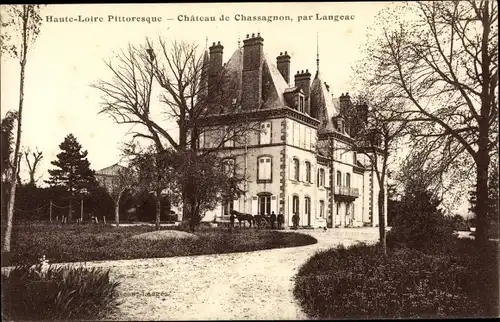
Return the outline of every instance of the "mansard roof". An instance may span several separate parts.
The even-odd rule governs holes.
[[[264,109],[276,109],[285,107],[286,105],[283,95],[290,87],[286,82],[276,66],[272,63],[267,54],[264,54],[263,61],[263,69],[262,73],[263,83],[262,81],[263,87],[262,91],[267,93],[264,103]],[[231,82],[237,83],[237,100],[241,101],[242,83],[243,59],[243,49],[238,47],[224,67],[227,74]]]
[[[334,132],[335,128],[332,121],[332,118],[339,115],[340,105],[339,98],[333,98],[329,89],[325,82],[322,80],[318,71],[310,87],[310,116],[320,121],[319,130],[320,133]],[[267,54],[263,54],[262,84],[264,96],[263,109],[279,109],[285,107],[290,107],[285,99],[285,94],[291,93],[301,90],[296,86],[291,86],[287,83],[274,63]],[[236,49],[223,68],[231,83],[233,83],[237,89],[236,94],[237,104],[241,103],[243,64],[243,48]]]

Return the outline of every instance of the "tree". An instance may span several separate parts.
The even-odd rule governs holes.
[[[24,152],[25,161],[28,166],[29,176],[29,180],[28,185],[35,186],[38,179],[35,178],[37,167],[42,159],[43,159],[43,152],[38,150],[38,148],[36,152],[32,152],[30,151],[32,150],[28,149]],[[33,157],[33,161],[30,160],[31,155]]]
[[[203,154],[216,152],[227,142],[240,139],[249,131],[258,130],[258,124],[254,122],[247,122],[235,117],[241,110],[231,107],[236,96],[237,85],[225,70],[215,71],[210,68],[208,56],[198,54],[198,45],[174,41],[170,45],[160,37],[156,51],[155,44],[148,40],[141,46],[129,45],[126,51],[122,51],[116,55],[115,60],[106,63],[113,76],[111,81],[101,80],[91,85],[104,95],[100,113],[109,115],[117,124],[133,124],[137,130],[133,135],[133,139],[142,139],[153,143],[158,153],[163,153],[169,148],[180,152],[188,150],[198,151],[200,138],[204,133],[212,137],[213,145],[210,149],[206,149]],[[196,205],[189,205],[188,191],[195,189],[195,183],[192,179],[184,181],[185,185],[181,190],[184,209],[183,219],[188,221]],[[200,121],[215,113],[224,113],[231,122],[220,124],[214,123],[210,126],[201,126]],[[177,139],[161,123],[165,118],[175,122],[178,128]],[[151,97],[154,87],[160,91],[160,109],[154,112]],[[217,133],[216,140],[213,133]]]
[[[236,170],[232,164],[227,164],[220,158],[217,155],[211,154],[202,155],[189,151],[177,153],[178,162],[183,165],[177,175],[180,187],[189,187],[188,193],[189,203],[192,212],[188,224],[192,232],[202,219],[202,214],[209,210],[213,210],[217,204],[224,200],[233,200],[238,198],[245,192],[240,189],[240,185],[244,178],[236,174]]]
[[[498,167],[498,163],[493,163],[491,169],[489,177],[489,181],[488,188],[489,186],[488,195],[488,220],[498,221],[499,211],[498,205],[499,203],[499,181],[498,183],[499,176]],[[474,213],[475,211],[477,202],[476,197],[475,190],[470,191],[470,196],[469,201],[471,206],[469,210]]]
[[[395,11],[385,11],[377,21],[381,27],[381,35],[368,44],[368,57],[359,76],[366,79],[368,85],[378,90],[379,94],[397,99],[403,99],[408,103],[400,113],[407,120],[418,126],[419,131],[414,133],[414,139],[420,138],[437,148],[432,152],[437,155],[448,154],[443,163],[454,164],[457,159],[462,159],[475,166],[477,203],[476,208],[478,222],[476,242],[479,248],[483,248],[487,241],[487,225],[488,175],[491,155],[498,150],[498,12],[497,1],[441,1],[405,3],[397,6]]]
[[[108,179],[107,178],[103,184],[114,203],[115,217],[115,221],[116,227],[119,227],[119,223],[120,219],[119,215],[120,213],[120,200],[122,196],[126,191],[135,187],[137,182],[135,173],[132,169],[125,167],[120,167],[117,172]]]
[[[440,203],[440,199],[430,191],[426,190],[425,185],[421,185],[419,181],[413,180],[406,187],[400,205],[400,214],[394,219],[392,228],[388,235],[389,243],[394,245],[403,244],[408,247],[424,251],[441,251],[453,246],[453,227],[451,222],[443,214],[439,207]]]
[[[161,214],[161,207],[162,195],[167,195],[171,204],[176,204],[178,193],[176,178],[175,159],[175,152],[171,149],[167,149],[160,153],[157,152],[155,147],[149,147],[142,151],[136,151],[136,145],[131,145],[126,151],[132,158],[130,165],[137,174],[137,190],[140,192],[151,193],[154,195],[156,203],[156,229],[160,230]]]
[[[1,122],[1,145],[2,153],[1,151],[2,165],[2,183],[8,182],[9,178],[9,173],[12,169],[11,165],[13,154],[14,129],[16,120],[18,115],[16,111],[9,111],[6,115]]]
[[[19,104],[17,114],[17,130],[13,161],[10,165],[11,169],[10,178],[10,189],[9,198],[7,202],[7,220],[2,252],[10,252],[10,247],[16,188],[16,177],[18,173],[18,167],[20,159],[21,135],[25,88],[24,87],[27,60],[27,56],[32,44],[36,39],[39,33],[42,20],[40,13],[40,5],[25,5],[11,5],[1,12],[8,17],[2,16],[1,23],[2,27],[1,42],[1,54],[6,53],[19,60],[20,64],[20,79]],[[16,35],[20,43],[15,44],[12,40],[11,35]]]
[[[367,160],[365,164],[370,171],[374,171],[378,184],[380,188],[378,194],[379,239],[382,251],[386,256],[386,209],[385,207],[387,180],[389,170],[390,158],[394,152],[398,149],[398,145],[405,133],[407,121],[399,119],[399,113],[393,112],[398,109],[395,105],[401,106],[401,102],[378,97],[367,91],[360,93],[355,99],[356,103],[356,107],[343,108],[340,112],[346,120],[350,133],[353,138],[353,142],[345,147],[341,147],[340,150],[349,150],[365,156]],[[370,107],[366,106],[366,102],[370,102]],[[333,150],[340,149],[335,147]]]
[[[85,189],[96,186],[95,173],[90,167],[90,164],[87,158],[88,151],[82,151],[82,146],[76,141],[78,140],[70,133],[58,147],[63,151],[57,154],[57,160],[50,163],[58,168],[49,170],[50,178],[46,182],[53,186],[64,186],[69,193],[70,197],[70,209],[68,221],[72,221],[71,200],[75,195],[76,193],[81,192]]]

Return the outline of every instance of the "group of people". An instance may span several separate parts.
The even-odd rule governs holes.
[[[277,215],[273,212],[268,216],[262,216],[264,217],[268,220],[269,220],[271,227],[271,229],[284,229],[284,220],[285,222],[284,216],[281,212]],[[293,229],[297,229],[298,227],[300,218],[299,217],[298,213],[297,213],[292,216]],[[234,213],[231,213],[230,218],[230,227],[234,227],[234,225],[236,217]]]

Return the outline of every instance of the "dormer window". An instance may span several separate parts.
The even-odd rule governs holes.
[[[303,113],[305,112],[305,99],[303,95],[299,94],[299,111]]]

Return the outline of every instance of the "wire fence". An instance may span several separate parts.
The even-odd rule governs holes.
[[[14,206],[14,211],[22,213],[38,213],[42,210],[48,210],[49,214],[48,218],[50,222],[54,221],[63,223],[67,223],[69,219],[69,214],[65,215],[56,215],[53,210],[58,209],[68,209],[72,208],[70,213],[77,212],[76,207],[72,207],[71,205],[63,206],[58,205],[51,201],[48,204],[40,206],[40,207],[32,209],[20,209]],[[75,219],[77,223],[84,221],[84,213],[83,202],[80,207],[78,218]],[[99,217],[92,214],[87,214],[89,221],[92,222],[99,223]],[[106,222],[106,216],[101,216],[102,220],[100,221],[105,224]]]

